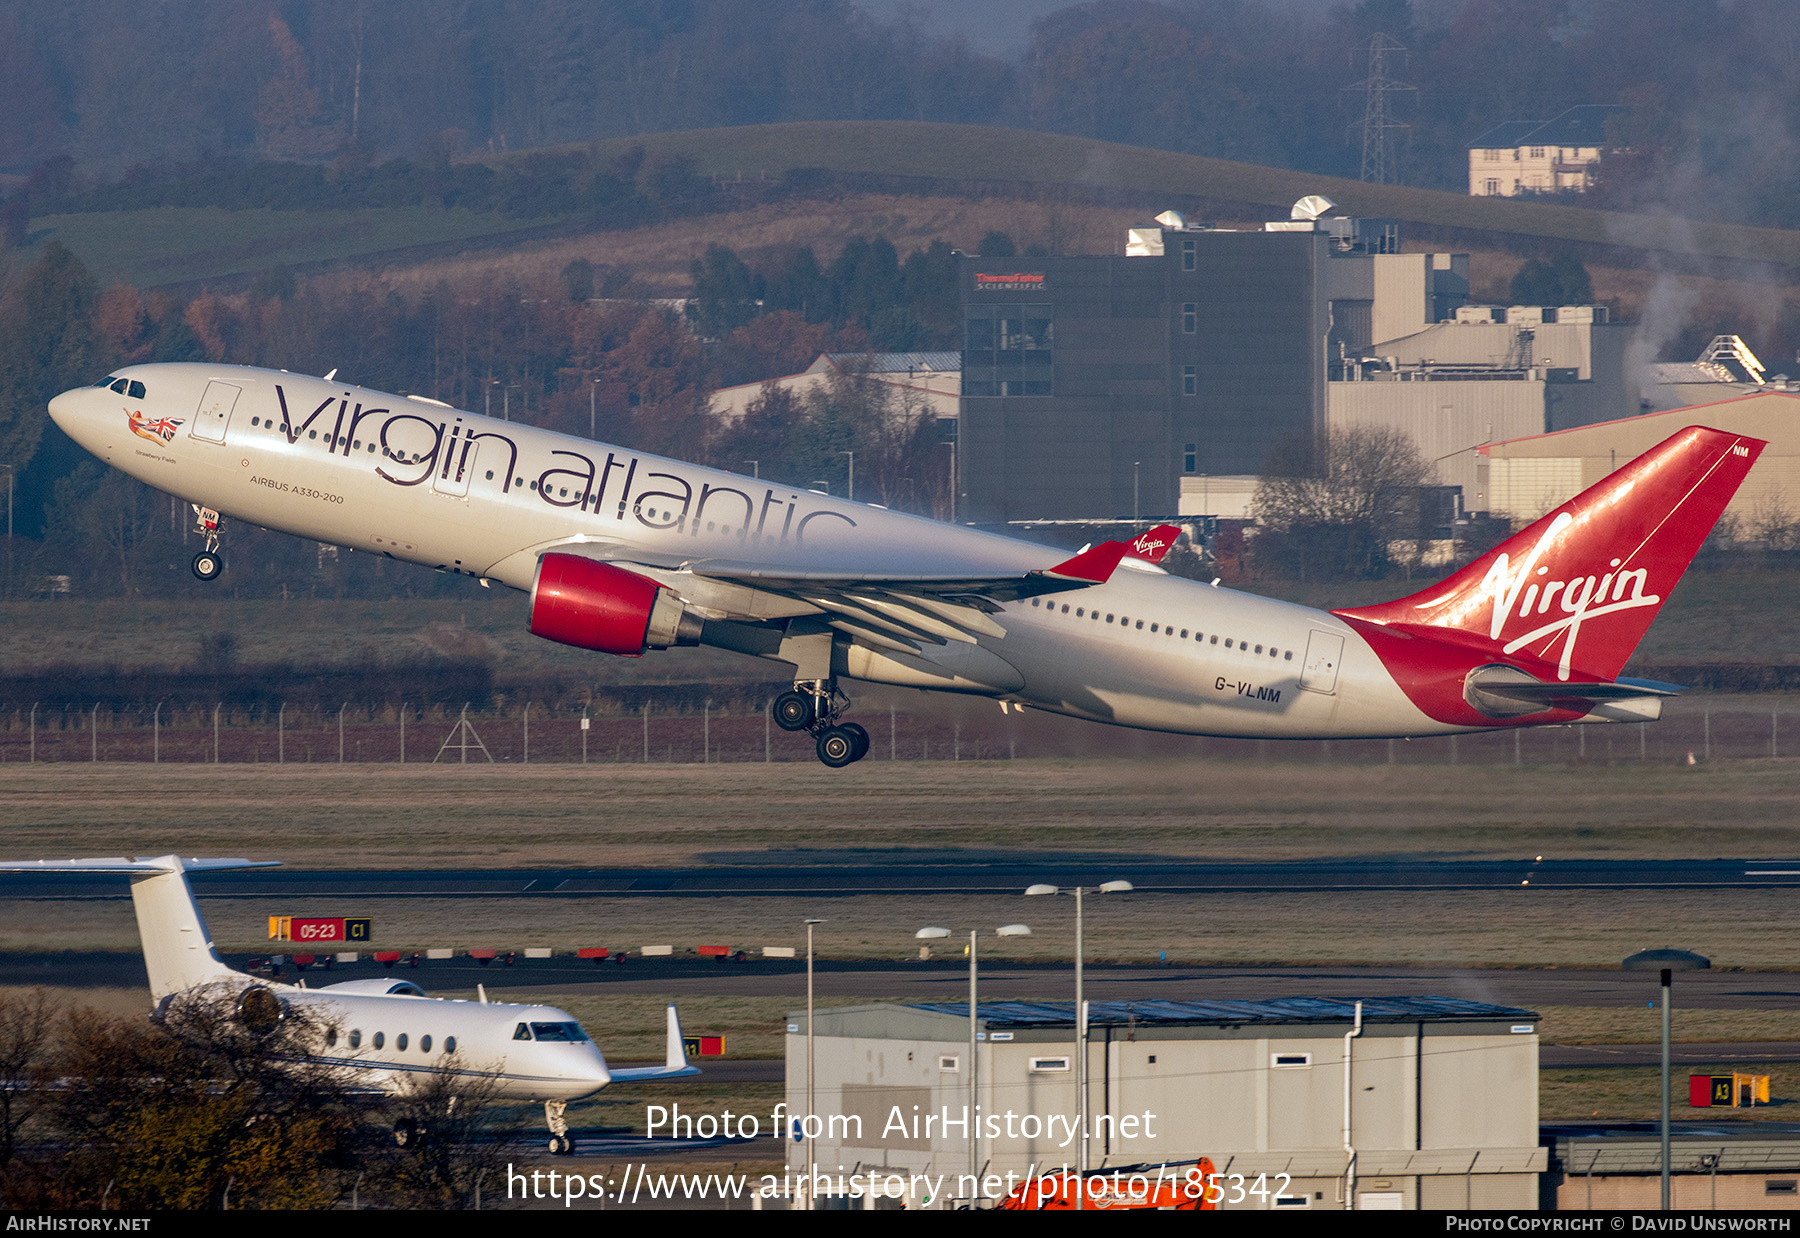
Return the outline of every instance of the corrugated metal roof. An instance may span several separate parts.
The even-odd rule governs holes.
[[[1166,1026],[1322,1023],[1347,1023],[1354,1019],[1356,1001],[1333,998],[1296,997],[1258,1000],[1089,1002],[1089,1022],[1095,1026],[1162,1025]],[[1362,998],[1364,1023],[1403,1022],[1536,1021],[1537,1012],[1442,996]],[[1010,1001],[980,1004],[978,1014],[982,1023],[990,1027],[1074,1027],[1074,1003]],[[912,1008],[966,1018],[967,1003],[915,1003]]]
[[[942,372],[960,372],[962,367],[961,353],[957,351],[922,351],[869,354],[827,354],[827,358],[834,367],[849,368],[872,373],[903,373],[923,371]]]

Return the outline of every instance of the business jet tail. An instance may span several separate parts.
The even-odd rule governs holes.
[[[201,859],[170,855],[153,858],[113,858],[0,862],[0,872],[68,872],[129,874],[132,893],[153,1002],[197,986],[242,976],[223,964],[188,884],[186,872],[271,866],[275,863],[233,858]]]
[[[665,1063],[662,1067],[624,1068],[608,1068],[612,1082],[644,1081],[700,1075],[700,1069],[690,1065],[686,1053],[682,1031],[676,1006],[672,1002],[667,1008]]]

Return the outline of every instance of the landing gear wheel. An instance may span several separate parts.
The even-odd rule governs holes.
[[[209,582],[216,579],[221,574],[223,566],[222,558],[217,551],[203,550],[194,557],[191,567],[194,575],[200,580]]]
[[[855,733],[847,726],[832,726],[819,731],[816,742],[816,749],[819,760],[829,768],[842,768],[851,764],[858,759],[859,751]]]
[[[867,731],[859,725],[854,723],[842,724],[841,729],[851,734],[855,746],[852,761],[860,761],[868,754],[871,744]]]
[[[552,1135],[548,1141],[548,1150],[553,1155],[571,1156],[573,1152],[573,1139],[567,1136]]]
[[[774,721],[783,731],[796,732],[804,730],[811,726],[815,719],[814,699],[810,696],[797,691],[787,691],[778,696],[772,704],[771,711]]]
[[[392,1134],[395,1146],[399,1148],[407,1148],[416,1146],[421,1140],[422,1133],[414,1122],[409,1119],[403,1119],[395,1124]]]

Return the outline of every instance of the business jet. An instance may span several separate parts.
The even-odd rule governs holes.
[[[357,1090],[385,1094],[402,1093],[430,1075],[480,1082],[500,1099],[543,1101],[552,1154],[569,1155],[574,1147],[566,1119],[567,1104],[594,1094],[614,1082],[672,1079],[701,1073],[687,1062],[676,1006],[668,1006],[664,1066],[612,1069],[576,1019],[552,1007],[493,1002],[428,998],[419,986],[405,979],[360,979],[311,988],[268,981],[229,969],[221,960],[194,898],[186,873],[272,866],[243,859],[189,859],[170,855],[153,858],[115,858],[0,862],[0,871],[128,874],[155,1012],[168,1012],[185,995],[230,1001],[245,1025],[266,1031],[291,1012],[304,1011],[319,1029],[320,1042],[311,1047],[316,1062],[345,1071]],[[394,1131],[402,1144],[421,1132],[404,1123]]]
[[[810,732],[826,766],[846,767],[869,751],[867,731],[844,718],[843,679],[953,692],[1124,727],[1211,736],[1322,739],[1442,735],[1509,727],[1655,720],[1674,686],[1617,676],[1764,446],[1761,441],[1702,427],[1685,428],[1436,586],[1386,604],[1321,611],[1177,578],[1157,565],[1179,532],[1161,525],[1130,541],[1103,542],[1063,561],[1035,544],[465,412],[422,396],[399,396],[281,371],[198,364],[129,366],[50,402],[54,421],[97,457],[193,505],[204,544],[192,567],[203,581],[220,576],[223,516],[527,592],[529,631],[550,640],[623,657],[676,646],[710,645],[790,665],[795,685],[771,705],[781,728]]]

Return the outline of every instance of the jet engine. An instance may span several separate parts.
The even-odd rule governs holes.
[[[542,555],[532,590],[529,629],[534,635],[573,646],[625,656],[640,656],[646,649],[698,644],[703,620],[688,610],[674,594],[648,578],[604,562],[570,554],[553,552]]]

